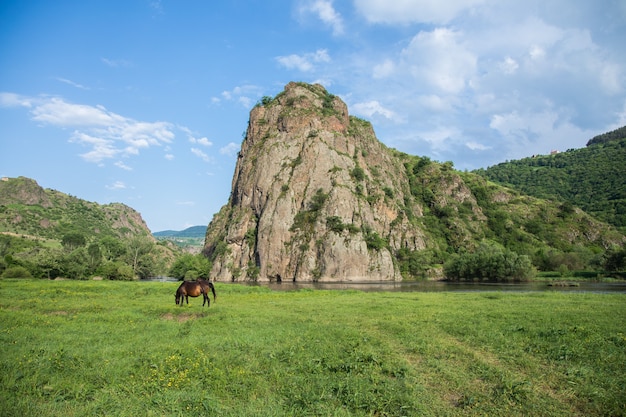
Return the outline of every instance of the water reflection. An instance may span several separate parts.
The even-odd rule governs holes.
[[[548,282],[500,283],[474,282],[475,283],[461,282],[427,281],[419,282],[397,282],[382,281],[378,282],[304,282],[258,283],[236,282],[239,284],[255,286],[264,286],[276,291],[293,291],[305,289],[338,290],[355,290],[369,292],[383,291],[394,292],[464,292],[487,291],[539,292],[544,291],[571,292],[618,293],[626,293],[626,282],[605,283],[597,282],[575,282],[575,286],[550,286]],[[178,282],[178,279],[170,277],[153,277],[140,280],[146,282]]]
[[[388,282],[327,282],[319,283],[307,282],[253,283],[247,285],[253,285],[264,286],[277,291],[292,291],[304,289],[341,290],[356,290],[369,292],[376,291],[405,292],[458,292],[491,291],[536,292],[545,291],[568,292],[620,293],[626,293],[626,282],[622,283],[576,282],[576,286],[549,286],[547,282],[503,283],[488,283],[484,282],[466,283],[436,281],[414,282]]]

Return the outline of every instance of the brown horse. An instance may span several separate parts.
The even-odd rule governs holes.
[[[201,295],[203,296],[203,308],[206,302],[208,308],[210,305],[210,299],[208,295],[210,290],[213,294],[214,302],[216,298],[216,294],[214,286],[210,281],[199,278],[195,281],[184,281],[179,287],[176,292],[175,297],[176,304],[182,306],[184,301],[188,302],[188,296],[197,297]]]

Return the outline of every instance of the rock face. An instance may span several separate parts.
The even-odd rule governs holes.
[[[247,133],[242,145],[233,179],[230,200],[214,218],[207,231],[205,253],[213,259],[212,277],[219,281],[255,280],[262,281],[335,281],[400,280],[401,276],[394,262],[392,251],[404,247],[415,251],[426,246],[421,232],[407,223],[400,204],[408,191],[408,182],[402,165],[376,137],[369,122],[349,116],[346,104],[319,85],[289,83],[275,99],[266,99],[251,111]]]
[[[249,123],[236,166],[230,199],[208,226],[203,252],[212,262],[211,279],[222,281],[368,281],[434,278],[442,277],[442,264],[454,254],[473,251],[485,240],[494,241],[526,256],[557,251],[591,251],[623,244],[625,237],[579,210],[564,211],[557,203],[530,197],[490,182],[476,174],[456,172],[450,162],[436,163],[425,157],[411,156],[386,147],[378,141],[369,122],[349,116],[346,104],[319,85],[290,83],[274,98],[265,98],[251,111]]]

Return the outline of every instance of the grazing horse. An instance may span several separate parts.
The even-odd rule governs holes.
[[[213,294],[214,300],[215,302],[216,295],[214,285],[209,281],[200,278],[195,281],[184,281],[179,287],[176,292],[175,297],[176,304],[182,306],[185,300],[188,305],[188,296],[197,297],[201,295],[203,296],[203,306],[207,303],[207,307],[210,307],[209,289]]]

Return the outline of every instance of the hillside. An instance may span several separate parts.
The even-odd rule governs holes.
[[[1,178],[0,183],[0,276],[86,279],[95,276],[113,279],[131,279],[166,273],[175,256],[175,248],[168,244],[158,244],[139,213],[126,205],[118,203],[102,205],[77,198],[58,191],[42,188],[33,179],[19,177],[15,178]]]
[[[303,281],[370,280],[395,280],[442,276],[442,264],[457,256],[480,249],[500,253],[503,246],[502,259],[526,255],[539,269],[564,264],[570,269],[579,269],[593,264],[608,247],[624,244],[624,235],[574,207],[525,195],[518,191],[495,184],[476,174],[456,172],[450,162],[442,164],[387,148],[378,140],[370,123],[349,115],[346,104],[319,85],[290,83],[275,98],[265,97],[252,111],[233,177],[231,197],[208,226],[204,253],[213,261],[212,276],[217,280]]]
[[[139,213],[124,204],[116,203],[101,205],[74,197],[55,190],[45,189],[38,185],[35,180],[24,177],[4,178],[0,181],[0,231],[60,240],[68,233],[75,232],[88,236],[110,236],[118,238],[123,238],[136,235],[151,236],[149,229]]]
[[[529,195],[569,203],[582,209],[597,218],[613,225],[620,229],[622,233],[626,233],[626,127],[591,138],[586,148],[569,150],[563,153],[540,156],[502,163],[486,169],[474,171],[490,180],[519,190]]]

